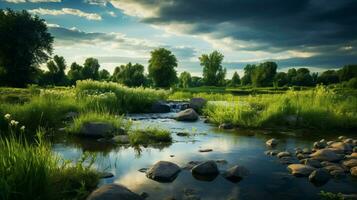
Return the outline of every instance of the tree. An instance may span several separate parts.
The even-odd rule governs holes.
[[[257,87],[263,86],[264,87],[273,85],[274,78],[276,74],[277,66],[278,65],[274,62],[265,62],[260,64],[259,65],[259,66],[254,69],[252,73],[252,84]]]
[[[10,86],[23,87],[28,83],[31,83],[36,77],[36,75],[39,64],[44,63],[49,59],[53,49],[52,48],[53,38],[50,33],[49,34],[44,20],[39,18],[38,16],[32,16],[26,11],[14,11],[10,9],[5,10],[1,9],[0,14],[0,76],[1,84]]]
[[[311,75],[310,76],[310,71],[306,68],[299,68],[296,72],[296,76],[292,78],[292,83],[293,85],[302,86],[312,86],[313,84],[313,79]]]
[[[186,88],[191,87],[192,81],[192,79],[190,73],[186,71],[185,71],[181,73],[179,79],[179,87]]]
[[[296,69],[294,68],[290,68],[287,73],[288,79],[289,84],[292,85],[293,83],[293,78],[296,77],[297,73]]]
[[[275,85],[279,87],[281,87],[287,85],[289,80],[288,81],[288,77],[287,73],[283,72],[280,72],[276,74],[274,80]]]
[[[199,58],[201,67],[202,65],[203,67],[203,80],[205,84],[206,85],[213,86],[217,86],[224,85],[224,80],[226,73],[226,69],[222,67],[222,63],[224,56],[220,52],[216,51],[215,51],[208,55],[204,54],[200,57]]]
[[[252,76],[254,69],[255,71],[256,65],[253,65],[249,64],[245,66],[244,71],[244,75],[241,80],[242,85],[251,85],[252,83]]]
[[[134,87],[141,86],[145,84],[146,80],[144,73],[144,66],[140,64],[137,63],[133,65],[130,62],[126,65],[121,65],[120,67],[116,67],[113,74],[113,81],[115,81],[123,84],[130,87]]]
[[[151,52],[151,57],[149,61],[148,72],[149,70],[149,76],[153,81],[155,86],[158,87],[169,87],[173,85],[176,81],[177,79],[177,74],[175,68],[176,66],[177,68],[177,60],[175,56],[168,50],[164,48],[159,48],[152,51]]]
[[[65,72],[66,66],[65,59],[61,56],[55,55],[53,59],[47,63],[48,72],[45,72],[44,76],[45,76],[48,82],[46,84],[56,85],[60,85],[63,86],[67,84],[67,78]]]
[[[345,65],[339,72],[339,78],[341,82],[343,81],[347,81],[353,78],[357,77],[357,64],[353,65]]]
[[[199,87],[203,85],[203,82],[201,77],[193,76],[192,76],[191,80],[192,78],[191,85],[193,87]]]
[[[326,70],[328,71],[324,71],[320,76],[319,75],[317,79],[317,83],[323,83],[321,84],[327,85],[337,83],[339,82],[339,77],[338,73],[334,70]]]
[[[236,72],[234,72],[234,73],[231,80],[230,85],[233,86],[237,86],[241,84],[241,81],[238,73]]]
[[[77,80],[82,80],[83,78],[82,72],[83,68],[83,67],[79,65],[75,62],[73,63],[72,63],[69,71],[68,72],[68,78],[71,85],[74,85],[75,84]]]
[[[87,58],[85,61],[84,66],[82,70],[82,75],[84,79],[100,80],[99,79],[99,70],[100,66],[97,59],[93,58]]]
[[[99,71],[99,80],[108,80],[110,77],[110,73],[105,69],[103,69]]]

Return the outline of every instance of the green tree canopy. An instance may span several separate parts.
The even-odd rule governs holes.
[[[164,48],[159,48],[152,51],[151,52],[151,57],[149,61],[149,64],[148,69],[150,78],[153,80],[155,86],[158,87],[169,87],[173,85],[177,80],[177,74],[175,69],[177,66],[177,61],[176,57],[172,53],[172,52]]]
[[[52,48],[53,38],[48,31],[44,20],[39,18],[38,16],[32,16],[26,10],[20,11],[6,10],[0,9],[0,76],[0,84],[19,87],[23,87],[28,83],[32,82],[35,79],[39,64],[46,62],[52,53]]]
[[[241,81],[238,73],[235,71],[232,77],[230,85],[233,86],[237,86],[241,84]]]
[[[254,65],[249,64],[245,66],[244,71],[244,75],[241,80],[242,85],[251,85],[252,83],[252,76],[254,69],[255,71],[256,65],[252,64]]]
[[[274,80],[275,86],[278,86],[279,87],[287,85],[289,82],[288,76],[287,73],[284,72],[280,72],[276,74]]]
[[[99,71],[99,80],[108,80],[110,78],[110,74],[109,71],[105,70],[107,69],[103,69]]]
[[[252,84],[257,87],[261,87],[262,86],[264,87],[273,85],[274,78],[276,74],[277,68],[277,64],[274,62],[265,62],[260,64],[253,70],[252,77]]]
[[[144,73],[144,66],[140,64],[137,63],[133,65],[129,61],[129,63],[125,65],[121,65],[120,67],[116,67],[113,74],[113,81],[115,81],[121,83],[130,87],[134,87],[141,86],[145,84],[146,80]]]
[[[225,81],[224,80],[226,73],[226,69],[222,67],[222,62],[224,57],[221,53],[217,51],[214,51],[210,54],[204,54],[200,57],[199,58],[201,67],[202,65],[203,67],[203,80],[205,84],[205,85],[214,86],[219,86],[224,85]]]
[[[61,85],[66,85],[67,83],[67,78],[65,72],[67,65],[66,67],[66,62],[64,58],[61,56],[55,55],[52,60],[47,63],[47,66],[48,72],[46,73],[49,79],[49,82],[46,84]]]
[[[100,66],[98,60],[94,58],[87,58],[85,61],[84,66],[82,70],[82,75],[84,79],[100,80],[99,79],[99,70]]]
[[[192,83],[192,81],[191,74],[189,72],[185,71],[181,73],[179,77],[179,87],[186,88],[191,87]]]
[[[292,85],[303,86],[312,86],[314,84],[313,79],[310,73],[309,69],[305,68],[300,68],[296,71],[296,75],[294,78],[293,76],[291,81]]]
[[[317,79],[317,83],[323,83],[321,84],[327,85],[337,83],[339,82],[339,77],[338,73],[334,70],[326,70],[328,71],[324,71],[320,76],[319,75]]]
[[[341,82],[343,81],[347,81],[353,78],[356,78],[357,76],[357,64],[353,65],[347,65],[343,66],[343,67],[339,72],[339,78]]]
[[[80,64],[79,66],[75,61],[74,63],[72,63],[69,71],[68,72],[68,78],[71,85],[74,85],[75,84],[77,80],[82,80],[83,78],[82,72],[83,68]]]

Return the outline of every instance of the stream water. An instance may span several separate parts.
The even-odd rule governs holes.
[[[135,126],[151,126],[169,129],[172,133],[174,141],[171,145],[162,145],[143,147],[139,149],[126,146],[117,146],[98,142],[94,140],[74,139],[63,138],[55,142],[53,149],[65,158],[74,160],[79,158],[84,151],[97,152],[96,168],[113,173],[114,177],[100,180],[102,185],[115,182],[123,185],[137,193],[146,192],[150,196],[146,199],[155,200],[164,199],[168,197],[174,197],[181,200],[186,190],[192,191],[204,200],[253,199],[319,199],[318,193],[322,190],[331,192],[352,193],[357,193],[357,179],[350,176],[338,179],[332,179],[325,185],[318,187],[309,182],[307,178],[298,178],[290,175],[285,165],[279,162],[278,158],[265,155],[266,150],[265,141],[273,137],[280,140],[276,149],[294,151],[295,147],[311,147],[313,142],[322,138],[320,134],[309,132],[275,132],[264,130],[245,130],[223,131],[205,123],[201,120],[192,123],[175,121],[171,118],[175,113],[166,114],[140,114],[127,116],[133,119]],[[208,181],[197,180],[188,170],[183,170],[172,183],[160,183],[147,178],[139,169],[149,167],[159,160],[171,161],[183,167],[190,161],[219,160],[228,161],[219,164],[219,169],[222,171],[236,164],[246,167],[250,172],[249,176],[237,183],[233,183],[218,175],[214,180]],[[324,135],[325,140],[336,139],[340,133]],[[192,135],[188,137],[176,136],[176,132],[188,132]],[[212,148],[213,152],[200,153],[199,149]]]

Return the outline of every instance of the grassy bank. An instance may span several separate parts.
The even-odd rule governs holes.
[[[98,175],[91,167],[91,162],[87,165],[84,164],[85,158],[74,164],[70,161],[63,160],[58,156],[52,152],[50,146],[40,138],[36,140],[36,143],[30,144],[24,139],[13,136],[0,139],[0,178],[0,199],[7,200],[18,199],[16,200],[35,199],[57,200],[68,199],[85,199],[89,192],[97,186],[99,179]],[[38,134],[44,134],[38,132]]]
[[[150,127],[148,127],[144,129],[139,129],[133,130],[129,132],[129,139],[131,144],[134,145],[146,145],[158,143],[170,143],[172,142],[172,138],[170,132],[166,130]]]
[[[319,85],[316,89],[312,90],[296,92],[297,91],[289,91],[284,94],[248,96],[237,101],[233,101],[223,104],[209,103],[205,109],[204,112],[212,122],[217,124],[224,123],[231,123],[237,126],[244,127],[267,127],[286,126],[304,128],[316,128],[327,129],[332,128],[353,129],[357,129],[357,96],[351,96],[339,95],[332,91]]]

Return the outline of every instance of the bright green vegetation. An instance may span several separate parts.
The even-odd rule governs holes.
[[[266,127],[287,126],[303,128],[319,128],[323,129],[334,128],[353,129],[357,128],[357,96],[351,96],[339,95],[324,87],[320,86],[313,90],[296,92],[297,91],[289,91],[284,94],[262,95],[243,97],[237,101],[231,101],[224,103],[209,103],[205,109],[204,112],[212,122],[217,124],[224,123],[230,123],[242,127]]]
[[[32,145],[22,138],[18,138],[14,136],[9,137],[0,139],[0,159],[1,163],[0,168],[0,189],[1,187],[0,199],[7,200],[43,199],[50,200],[75,199],[85,199],[89,192],[96,187],[99,181],[98,174],[92,168],[93,158],[90,159],[88,165],[84,164],[85,160],[88,163],[88,156],[84,157],[75,164],[70,161],[62,159],[52,152],[50,146],[39,137]],[[38,132],[41,136],[43,133]]]
[[[146,112],[150,109],[152,104],[156,101],[165,99],[168,93],[164,90],[158,90],[147,88],[140,87],[134,88],[130,88],[116,83],[85,80],[86,81],[78,81],[77,83],[76,90],[77,96],[81,101],[85,101],[85,108],[92,110],[99,110],[118,113],[125,113]]]
[[[118,131],[120,129],[129,130],[131,123],[127,121],[124,120],[122,116],[110,115],[112,114],[106,113],[92,112],[88,112],[82,114],[75,118],[74,118],[73,122],[66,130],[68,133],[79,134],[84,124],[90,122],[104,122],[104,123],[112,125],[114,128],[114,133],[113,131],[114,136]]]
[[[130,143],[133,145],[146,145],[158,143],[170,143],[172,142],[172,138],[170,132],[166,130],[150,127],[148,127],[144,129],[137,129],[130,131],[128,135],[129,135]]]

